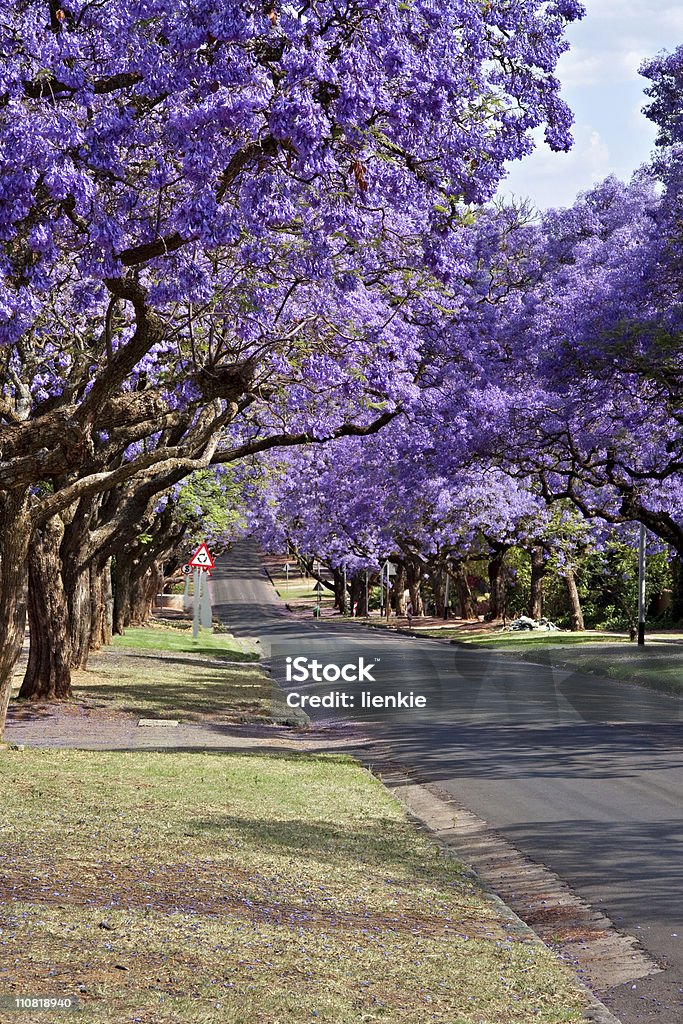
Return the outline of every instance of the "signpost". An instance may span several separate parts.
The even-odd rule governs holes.
[[[289,583],[290,563],[286,562],[284,566],[285,575],[286,581],[286,590],[289,591]]]
[[[192,571],[191,567],[188,565],[184,565],[181,570],[185,576],[185,582],[183,596],[183,611],[187,613],[190,611],[191,604],[190,603],[190,582]]]
[[[210,570],[214,568],[215,564],[213,559],[206,544],[202,543],[197,549],[188,564],[192,568],[197,568],[201,570]]]
[[[183,571],[189,570],[193,575],[193,638],[197,639],[200,627],[200,621],[202,627],[210,629],[212,620],[211,605],[208,589],[208,581],[210,570],[216,566],[206,544],[202,543],[197,549],[187,564],[183,567]]]

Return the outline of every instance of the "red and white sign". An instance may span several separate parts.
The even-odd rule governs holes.
[[[215,564],[213,559],[206,544],[202,543],[195,552],[188,564],[193,568],[204,570],[209,570],[214,568]]]

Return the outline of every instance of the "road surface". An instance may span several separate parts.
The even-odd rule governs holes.
[[[425,696],[426,709],[310,710],[313,718],[360,721],[369,733],[390,745],[393,757],[425,782],[436,784],[488,823],[534,861],[547,866],[620,929],[638,939],[663,971],[599,993],[624,1024],[679,1024],[683,1019],[683,708],[682,701],[632,686],[512,660],[500,655],[363,629],[350,624],[295,620],[283,608],[251,545],[244,543],[219,562],[212,581],[214,610],[236,635],[259,636],[266,656],[273,654],[276,675],[283,682],[286,655],[356,664],[360,655],[378,678],[375,683],[285,684],[290,692],[305,695],[338,691],[384,695],[397,690]]]

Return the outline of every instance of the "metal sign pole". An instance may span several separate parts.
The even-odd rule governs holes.
[[[202,572],[201,622],[201,627],[210,631],[212,627],[212,607],[209,592],[209,572]]]
[[[191,606],[190,597],[190,574],[186,572],[185,577],[185,583],[183,595],[183,609],[185,613],[189,612]]]
[[[194,568],[193,575],[193,638],[197,640],[199,632],[199,611],[200,607],[199,603],[200,575],[200,571],[198,568]]]

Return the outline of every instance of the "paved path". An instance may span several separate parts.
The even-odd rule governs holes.
[[[311,713],[321,724],[360,719],[363,730],[417,780],[434,785],[489,824],[527,856],[555,872],[596,909],[605,913],[620,929],[638,938],[664,971],[600,993],[625,1024],[681,1024],[683,1016],[683,706],[680,700],[615,682],[513,660],[484,651],[469,651],[435,642],[381,634],[342,623],[292,621],[282,606],[250,546],[238,544],[229,558],[221,560],[212,580],[214,609],[237,635],[258,635],[282,680],[286,654],[350,660],[360,653],[367,663],[379,658],[398,688],[428,696],[425,711],[345,712],[338,710]],[[329,684],[296,686],[296,691],[307,694],[330,692]],[[382,682],[372,692],[391,692]]]

